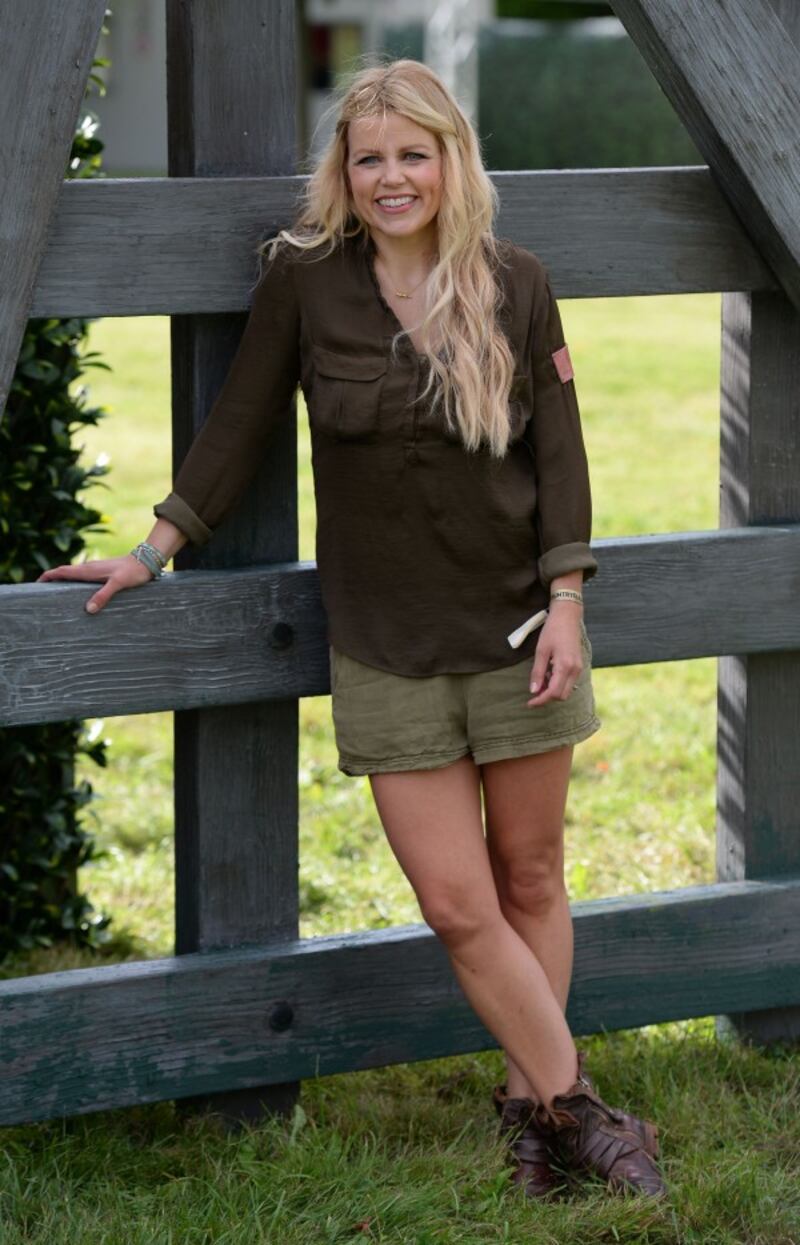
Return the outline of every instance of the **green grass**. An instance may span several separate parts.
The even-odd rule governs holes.
[[[490,1242],[559,1245],[793,1245],[800,1237],[798,1059],[715,1041],[708,1021],[691,1021],[583,1040],[599,1090],[617,1104],[650,1111],[660,1121],[664,1172],[672,1193],[665,1205],[610,1195],[597,1177],[576,1181],[572,1199],[561,1207],[530,1203],[509,1184],[505,1150],[497,1137],[488,1095],[502,1068],[498,1051],[304,1081],[301,1102],[289,1119],[273,1118],[236,1136],[226,1136],[206,1119],[181,1120],[171,1103],[6,1130],[0,1170],[0,1213],[5,1219],[4,1245],[187,1245],[267,1242],[288,1245],[366,1241],[397,1245],[480,1245]]]
[[[207,1121],[182,1119],[170,1103],[6,1130],[0,1190],[0,1243],[274,1242],[286,1245],[362,1240],[421,1245],[427,1242],[688,1243],[714,1245],[789,1245],[800,1240],[800,1058],[779,1047],[763,1051],[718,1039],[708,1017],[579,1039],[604,1096],[659,1121],[670,1201],[662,1207],[614,1198],[599,1185],[584,1181],[567,1207],[531,1206],[511,1189],[488,1095],[504,1067],[500,1050],[306,1081],[295,1115],[228,1138]],[[563,302],[562,314],[575,368],[593,484],[596,537],[714,528],[718,519],[719,295]],[[594,679],[602,730],[576,749],[566,828],[566,874],[571,900],[684,886],[714,880],[716,659],[595,670]],[[96,787],[97,836],[108,855],[83,871],[81,880],[97,905],[113,911],[115,936],[103,955],[108,960],[162,955],[172,949],[172,717],[166,713],[94,723],[111,744],[106,772],[86,762],[79,773]],[[384,839],[367,780],[338,772],[328,696],[304,698],[300,705],[301,935],[310,936],[421,920],[416,900]],[[110,407],[109,419],[85,433],[85,460],[109,453],[113,492],[90,491],[87,498],[114,517],[113,532],[94,536],[88,558],[124,554],[151,529],[153,506],[170,488],[168,319],[107,319],[93,325],[91,343],[116,370],[89,374],[90,400]],[[314,558],[314,516],[308,433],[302,408],[299,420],[300,558]],[[88,955],[59,949],[6,964],[5,973],[38,972],[90,963]]]

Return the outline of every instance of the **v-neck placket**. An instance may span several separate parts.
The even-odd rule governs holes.
[[[410,363],[412,374],[408,382],[403,444],[405,460],[412,464],[419,462],[419,453],[417,447],[417,424],[418,406],[416,400],[421,390],[422,373],[429,361],[427,354],[420,354],[415,348],[409,337],[405,336],[400,345],[400,351]],[[363,251],[363,255],[368,277],[378,302],[384,313],[384,318],[392,327],[392,332],[388,334],[384,340],[385,349],[389,352],[392,339],[397,332],[407,333],[393,309],[384,297],[374,266],[375,246],[371,236],[367,235]]]

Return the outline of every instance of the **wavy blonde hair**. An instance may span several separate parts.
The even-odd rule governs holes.
[[[334,132],[305,184],[304,198],[293,227],[258,245],[258,256],[273,258],[281,242],[308,251],[330,244],[322,259],[346,238],[369,234],[368,227],[353,209],[346,173],[349,122],[395,112],[425,128],[436,138],[442,157],[443,182],[437,224],[438,259],[426,283],[424,312],[418,324],[393,336],[392,352],[402,337],[418,329],[432,365],[421,400],[432,392],[432,406],[442,403],[447,426],[458,429],[465,448],[476,451],[485,438],[492,456],[501,458],[506,454],[510,431],[508,401],[515,365],[512,351],[498,320],[504,295],[494,274],[502,260],[492,228],[499,197],[483,166],[478,139],[472,125],[438,75],[423,63],[404,58],[359,70],[327,112],[336,114]],[[430,347],[433,341],[440,343],[438,353]]]

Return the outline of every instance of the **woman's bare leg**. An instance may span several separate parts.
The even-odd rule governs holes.
[[[562,1009],[565,1013],[573,967],[573,925],[564,879],[564,815],[574,747],[566,746],[539,754],[488,763],[481,765],[487,844],[501,910],[509,923],[535,954]],[[533,1084],[507,1049],[507,1091],[510,1097],[537,1097]]]
[[[444,944],[459,983],[477,1015],[519,1066],[539,1099],[550,1106],[554,1095],[568,1090],[577,1076],[577,1053],[561,1005],[538,958],[504,916],[499,901],[483,828],[479,769],[470,755],[449,765],[435,769],[370,775],[373,796],[391,848],[414,889],[424,918]]]

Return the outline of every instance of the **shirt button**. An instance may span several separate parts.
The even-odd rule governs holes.
[[[407,461],[411,463],[416,463],[419,459],[419,455],[415,446],[408,446],[405,455]]]

